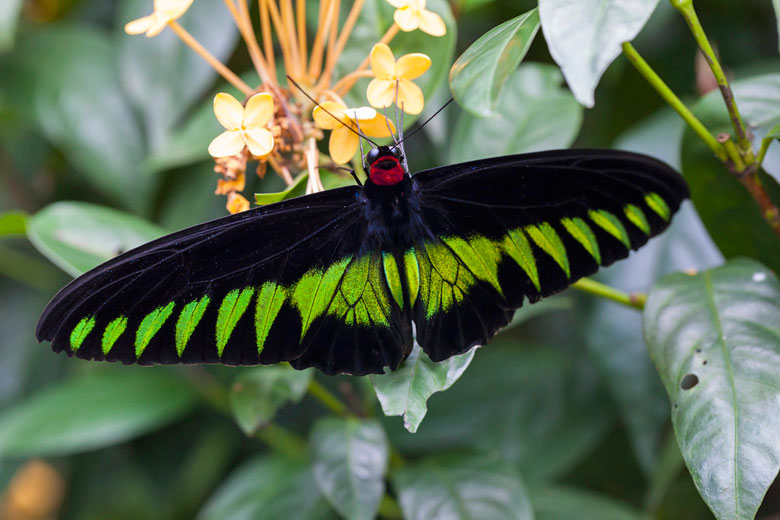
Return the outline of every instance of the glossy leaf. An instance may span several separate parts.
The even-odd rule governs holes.
[[[780,0],[772,0],[773,9],[774,9],[777,27],[778,38],[780,39]]]
[[[488,157],[568,147],[578,134],[582,120],[582,108],[574,99],[568,90],[561,88],[562,78],[559,70],[555,66],[525,62],[509,79],[498,103],[497,118],[480,118],[464,113],[458,118],[450,147],[450,159],[453,163]]]
[[[25,107],[45,136],[58,147],[80,175],[99,190],[127,207],[146,209],[154,182],[143,167],[145,152],[143,137],[129,103],[125,97],[117,74],[115,49],[112,39],[105,34],[85,26],[66,24],[52,24],[44,30],[26,32],[18,41],[11,70],[13,86],[8,90],[17,96],[14,102]]]
[[[607,399],[600,386],[594,368],[580,348],[563,351],[551,345],[534,346],[498,336],[487,346],[478,350],[471,365],[458,382],[447,391],[446,397],[434,397],[428,405],[428,414],[417,432],[412,436],[402,429],[387,427],[392,443],[405,453],[425,455],[456,450],[476,450],[482,453],[497,453],[520,470],[528,481],[552,478],[569,470],[601,439],[612,418]]]
[[[321,491],[335,510],[343,516],[352,520],[369,519],[375,518],[385,487],[384,480],[388,465],[388,443],[382,426],[374,420],[362,420],[329,418],[318,421],[312,433],[311,443],[314,477]]]
[[[248,435],[252,435],[260,428],[272,420],[280,408],[286,404],[298,402],[305,394],[312,376],[311,370],[298,371],[285,364],[245,369],[241,375],[234,381],[230,394],[230,401],[232,412],[241,429]]]
[[[443,520],[453,518],[464,520],[530,520],[534,518],[530,502],[522,480],[510,466],[494,457],[450,457],[449,459],[429,460],[414,466],[406,466],[392,475],[393,486],[396,490],[405,520]]]
[[[371,380],[378,399],[386,416],[403,416],[404,426],[410,433],[415,433],[427,412],[427,401],[433,394],[447,390],[458,380],[471,363],[476,349],[472,349],[465,353],[438,363],[432,362],[416,342],[411,353],[398,369],[384,374],[371,376]]]
[[[645,24],[656,7],[659,0],[539,0],[539,7],[542,29],[551,55],[561,69],[576,99],[585,107],[594,106],[594,91],[604,71],[620,53],[622,43],[633,40]]]
[[[64,455],[96,449],[126,441],[175,421],[196,403],[199,395],[189,382],[169,371],[144,368],[121,367],[96,371],[44,389],[0,414],[0,456],[39,456]]]
[[[676,274],[663,278],[649,295],[644,314],[645,337],[654,362],[661,376],[672,403],[672,422],[683,456],[701,495],[719,519],[753,519],[765,493],[780,469],[780,446],[777,442],[777,432],[780,428],[780,401],[777,396],[780,385],[780,283],[773,272],[753,260],[736,259],[723,266],[694,275]]]
[[[535,520],[569,520],[575,518],[579,520],[649,520],[649,515],[644,514],[632,508],[628,505],[592,491],[560,486],[554,486],[545,488],[534,488],[531,493],[535,516]]]
[[[493,116],[498,103],[500,93],[506,81],[516,69],[526,54],[539,28],[539,11],[535,8],[494,28],[482,36],[467,49],[457,60],[450,70],[449,79],[451,91],[458,104],[473,115],[484,117]]]
[[[777,236],[762,216],[760,209],[748,192],[735,177],[713,154],[692,131],[686,128],[682,143],[682,170],[690,188],[692,200],[711,237],[726,258],[745,255],[755,258],[774,270],[780,270],[780,243]],[[780,73],[750,79],[734,83],[734,92],[743,117],[754,127],[757,134],[762,134],[780,121],[780,104],[774,96],[780,96]],[[692,108],[694,113],[711,132],[733,132],[728,114],[718,90],[707,95]],[[760,171],[760,178],[771,198],[780,204],[780,185],[770,176]]]
[[[426,4],[426,8],[440,15],[445,23],[448,32],[442,37],[431,36],[419,30],[398,33],[389,44],[396,58],[409,53],[425,53],[432,59],[432,66],[414,82],[421,87],[427,102],[433,94],[446,80],[450,65],[453,61],[457,32],[457,26],[447,0],[429,0]],[[381,39],[385,32],[393,23],[394,8],[385,0],[366,0],[351,36],[344,49],[334,75],[334,79],[339,79],[355,69],[355,65],[361,63],[368,55],[373,45]],[[366,91],[369,80],[361,80],[344,98],[349,106],[367,106]],[[407,127],[417,118],[406,115],[403,122]],[[388,116],[394,119],[393,109],[388,109]]]
[[[27,234],[31,242],[39,251],[56,265],[74,277],[119,254],[163,235],[164,231],[153,224],[136,216],[106,207],[80,202],[57,202],[46,207],[31,217],[28,222]]]
[[[294,183],[283,191],[271,193],[255,193],[255,202],[259,205],[265,205],[275,203],[284,200],[304,195],[308,179],[308,173],[298,175],[294,180]]]
[[[27,213],[20,211],[10,211],[0,214],[0,236],[5,236],[24,235],[26,231],[27,221],[29,217]]]
[[[5,0],[0,3],[0,52],[10,49],[13,45],[16,33],[16,29],[21,10],[23,4],[23,0]]]
[[[197,520],[253,520],[261,518],[293,520],[321,520],[338,518],[330,509],[315,483],[311,468],[306,460],[293,459],[280,455],[271,455],[255,459],[243,465],[229,476],[220,486],[207,502],[197,516]]]

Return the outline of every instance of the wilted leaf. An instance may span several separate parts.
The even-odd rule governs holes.
[[[774,273],[753,260],[736,259],[721,267],[694,275],[676,274],[663,278],[649,295],[644,313],[644,330],[649,349],[672,402],[672,422],[684,459],[703,498],[719,519],[753,519],[765,493],[780,469],[780,444],[776,441],[780,422],[780,283]]]

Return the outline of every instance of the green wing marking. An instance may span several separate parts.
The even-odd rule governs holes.
[[[478,279],[489,283],[503,296],[498,277],[498,267],[502,254],[498,245],[482,235],[475,235],[465,239],[458,237],[447,237],[442,239],[460,259],[468,270]]]
[[[397,263],[392,253],[384,252],[382,254],[384,273],[387,284],[395,301],[399,308],[404,308],[403,296],[403,292],[400,275]]]
[[[74,352],[78,350],[83,342],[94,327],[96,321],[94,317],[90,316],[81,319],[71,332],[70,339],[71,350]]]
[[[292,302],[299,311],[302,321],[301,340],[305,335],[312,322],[326,311],[333,298],[339,283],[353,257],[349,256],[334,263],[324,273],[318,269],[312,269],[302,276],[296,284],[292,292]]]
[[[218,356],[221,357],[225,347],[238,321],[243,315],[248,307],[255,290],[253,287],[248,287],[241,290],[235,289],[229,292],[224,298],[218,311],[216,327],[216,340]]]
[[[536,262],[529,242],[522,230],[518,228],[508,232],[502,243],[503,249],[524,271],[538,291],[540,291],[540,284]]]
[[[622,223],[614,214],[604,210],[589,210],[588,213],[589,218],[597,225],[619,240],[630,250],[631,245],[628,233]]]
[[[404,269],[408,287],[410,305],[414,305],[418,296],[420,285],[420,272],[416,253],[414,248],[411,248],[404,253]]]
[[[101,339],[101,349],[104,355],[108,355],[119,337],[123,334],[127,327],[128,319],[126,316],[119,316],[113,320],[106,326]]]
[[[177,354],[181,358],[189,340],[196,327],[205,313],[206,308],[210,302],[209,296],[204,296],[198,300],[194,300],[186,304],[183,308],[176,323],[175,340]]]
[[[135,348],[136,354],[136,358],[140,358],[146,348],[151,340],[170,316],[174,308],[175,302],[170,302],[164,307],[159,307],[147,315],[141,322],[136,332]]]
[[[599,246],[595,235],[590,227],[585,221],[580,218],[565,218],[561,219],[561,223],[569,234],[583,246],[599,265],[601,264],[601,256]]]
[[[338,286],[338,291],[328,306],[328,314],[342,318],[349,325],[376,326],[389,327],[390,304],[383,281],[384,275],[383,261],[378,254],[367,254],[351,262]]]
[[[550,255],[566,274],[567,278],[571,276],[568,258],[565,247],[560,237],[548,222],[543,222],[537,225],[526,226],[525,230],[534,242],[545,252]]]
[[[671,213],[670,209],[667,204],[661,196],[654,192],[652,192],[645,195],[645,201],[650,208],[662,218],[666,221],[670,221]]]
[[[646,235],[650,235],[651,229],[644,213],[640,208],[631,204],[629,204],[624,207],[624,211],[626,218]]]
[[[441,243],[429,243],[423,245],[416,253],[419,268],[420,280],[420,290],[419,294],[425,305],[426,317],[430,318],[439,312],[445,312],[455,304],[461,302],[470,289],[477,281],[474,277],[459,261],[449,247]]]
[[[258,295],[256,308],[255,323],[258,353],[262,352],[272,325],[287,298],[287,293],[285,288],[273,282],[266,282],[262,286]]]

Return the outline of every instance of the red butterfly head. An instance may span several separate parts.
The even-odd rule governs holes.
[[[401,161],[402,160],[400,147],[393,148],[385,146],[380,146],[369,151],[366,157],[366,161],[369,167],[369,173],[371,181],[378,186],[392,186],[401,182],[404,178],[406,173]]]

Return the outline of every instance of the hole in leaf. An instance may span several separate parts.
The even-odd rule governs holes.
[[[685,375],[681,381],[680,385],[681,389],[686,390],[690,389],[694,387],[698,384],[699,380],[695,374],[690,373]]]
[[[702,364],[705,365],[707,365],[707,360],[703,360]]]
[[[696,353],[700,353],[702,352],[701,348],[697,348],[696,351]]]

